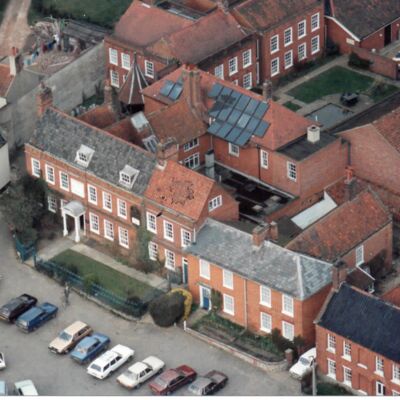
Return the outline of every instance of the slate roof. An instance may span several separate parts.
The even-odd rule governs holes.
[[[326,307],[316,324],[326,329],[360,345],[395,362],[400,362],[400,308],[394,306],[374,296],[352,287],[343,282],[338,291],[334,292],[331,298],[328,298]]]
[[[400,2],[396,0],[331,0],[330,13],[335,18],[360,39],[361,39],[375,32],[400,17]]]
[[[167,207],[196,221],[199,220],[204,208],[208,205],[208,201],[212,190],[216,184],[213,180],[181,165],[173,161],[168,161],[165,170],[155,169],[149,184],[145,192],[145,197],[156,202],[158,204]]]
[[[241,23],[261,31],[265,31],[278,25],[294,19],[298,16],[302,16],[307,9],[320,6],[322,4],[320,0],[247,0],[235,7],[234,8],[234,14]],[[319,17],[323,18],[323,14]]]
[[[391,215],[376,195],[369,190],[366,190],[350,201],[346,202],[306,229],[286,246],[289,249],[328,261],[332,262],[339,257],[346,254],[373,234],[378,231],[391,222]]]
[[[103,40],[106,34],[110,33],[110,30],[97,25],[82,21],[72,20],[68,20],[63,30],[63,34],[94,44],[99,42]]]
[[[142,195],[148,184],[156,162],[153,156],[139,148],[115,137],[108,133],[90,126],[75,118],[67,115],[53,108],[48,108],[38,122],[29,144],[49,154],[58,159],[68,163],[76,168],[84,170],[107,182],[121,187],[138,195]],[[140,171],[132,189],[127,189],[119,184],[119,173],[126,164]],[[94,150],[94,154],[87,168],[80,167],[75,161],[76,153],[82,144]]]
[[[266,240],[261,247],[253,247],[252,234],[244,232],[226,224],[213,220],[209,218],[196,236],[196,242],[188,247],[185,251],[200,257],[220,267],[227,269],[244,277],[270,287],[276,290],[290,295],[301,300],[308,298],[319,291],[331,282],[331,264],[290,251]]]
[[[332,135],[325,133],[320,133],[320,139],[318,142],[314,143],[309,142],[307,138],[307,134],[292,142],[285,145],[277,151],[295,160],[300,161],[307,158],[311,155],[339,139]]]

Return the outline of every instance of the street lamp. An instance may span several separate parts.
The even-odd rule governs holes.
[[[310,364],[312,371],[312,395],[315,396],[317,395],[316,376],[316,367],[317,365],[316,360],[314,356],[310,356],[309,358],[311,359],[311,364]]]

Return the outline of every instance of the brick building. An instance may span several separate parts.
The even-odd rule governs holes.
[[[370,395],[400,395],[400,337],[398,333],[400,328],[400,308],[393,305],[344,283],[329,295],[316,321],[317,368],[320,373],[352,390],[357,394]]]
[[[196,236],[196,241],[186,249],[189,266],[188,286],[195,300],[202,308],[209,309],[211,305],[211,289],[219,291],[222,296],[222,315],[240,325],[260,334],[270,332],[274,328],[278,328],[286,338],[292,340],[294,336],[301,335],[310,346],[314,341],[314,330],[313,321],[329,291],[332,278],[331,273],[331,264],[287,250],[265,239],[273,236],[273,226],[257,227],[251,234],[236,228],[231,223],[227,224],[208,219]]]
[[[352,45],[370,50],[374,49],[379,50],[391,43],[399,39],[400,15],[400,3],[396,0],[354,0],[350,1],[344,0],[325,0],[326,6],[326,17],[327,37],[339,46],[340,52],[345,53],[351,52]]]

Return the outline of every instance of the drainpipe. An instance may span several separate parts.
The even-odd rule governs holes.
[[[261,149],[260,145],[257,144],[256,147],[258,151],[257,150],[258,160],[258,178],[260,182],[261,180],[261,168],[260,163],[261,165]]]
[[[347,162],[348,160],[347,165],[350,166],[351,166],[351,142],[349,141],[347,142],[348,146],[348,155],[347,159],[348,157]]]
[[[248,305],[247,298],[247,279],[244,279],[244,312],[245,326],[246,330],[248,327],[248,323],[247,306]]]

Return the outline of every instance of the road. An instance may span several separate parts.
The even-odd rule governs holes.
[[[168,368],[187,363],[200,373],[205,373],[212,369],[219,369],[227,374],[230,380],[225,388],[221,391],[221,395],[299,395],[300,384],[289,377],[288,372],[266,373],[220,350],[210,346],[190,336],[177,327],[162,329],[155,326],[150,322],[129,322],[114,315],[93,303],[82,298],[74,292],[70,298],[71,303],[65,310],[61,307],[57,317],[33,333],[25,334],[19,331],[15,326],[0,321],[0,350],[6,354],[7,369],[0,372],[0,380],[6,380],[10,387],[15,380],[32,379],[41,395],[128,395],[128,391],[116,383],[115,378],[127,367],[124,366],[106,381],[99,381],[87,374],[85,368],[76,364],[69,356],[59,356],[49,352],[47,348],[48,343],[65,327],[74,321],[80,319],[90,324],[95,330],[111,336],[111,346],[121,343],[135,349],[135,361],[143,359],[149,355],[155,355],[165,361]],[[15,257],[14,249],[5,224],[0,215],[0,273],[4,277],[0,284],[0,305],[9,299],[25,292],[32,294],[42,301],[49,301],[60,306],[62,293],[62,287],[49,278],[18,262]],[[146,384],[132,394],[149,395],[150,391]],[[181,389],[177,394],[186,394],[185,389]]]
[[[28,36],[31,32],[27,21],[27,17],[31,1],[32,0],[10,0],[2,22],[0,28],[0,57],[9,55],[10,51],[13,46],[22,49]]]

